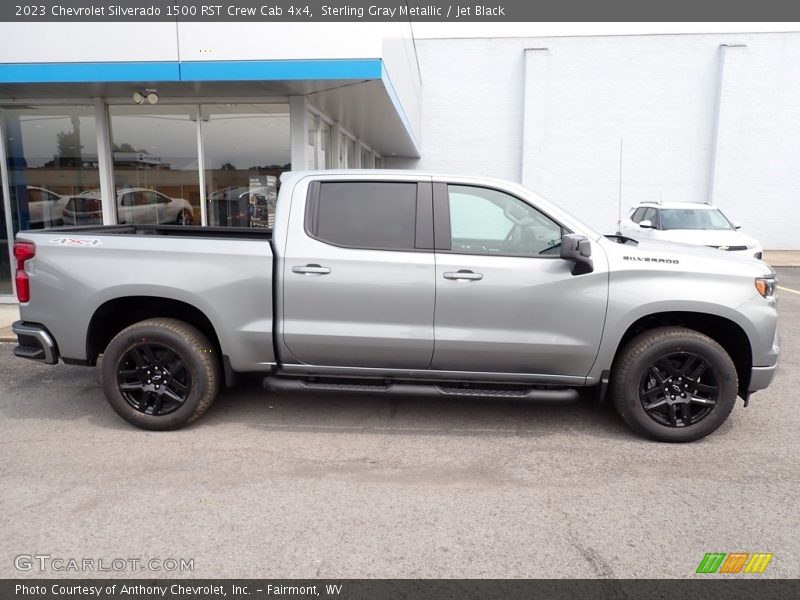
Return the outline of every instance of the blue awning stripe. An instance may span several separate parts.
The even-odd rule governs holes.
[[[382,79],[382,61],[378,59],[353,59],[349,60],[278,60],[256,61],[201,61],[58,63],[10,63],[0,64],[0,83],[78,83],[143,82],[285,80],[351,80]]]

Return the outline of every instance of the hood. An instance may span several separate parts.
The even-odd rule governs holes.
[[[684,230],[662,230],[658,232],[659,239],[667,241],[706,246],[730,246],[728,247],[741,246],[754,247],[758,245],[757,241],[753,238],[737,230]]]
[[[613,239],[603,238],[602,242],[612,264],[612,269],[630,269],[660,271],[668,270],[695,273],[742,275],[748,277],[768,276],[775,273],[772,268],[760,260],[702,246],[674,242],[645,240],[616,243]]]

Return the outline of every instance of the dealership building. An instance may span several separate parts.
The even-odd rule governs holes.
[[[281,173],[290,169],[405,168],[496,177],[522,182],[603,232],[614,232],[619,209],[644,200],[712,202],[770,249],[799,249],[800,149],[800,33],[656,35],[453,39],[415,39],[410,23],[157,23],[0,23],[0,301],[13,301],[11,239],[21,229],[76,223],[176,223],[215,226],[268,226],[270,222],[253,218],[254,207],[273,206]]]

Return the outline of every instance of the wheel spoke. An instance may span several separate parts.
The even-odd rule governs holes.
[[[139,348],[133,348],[127,353],[135,363],[137,367],[144,367],[144,361],[141,353]]]
[[[138,409],[142,412],[146,412],[148,404],[150,392],[146,390],[141,393],[138,403]]]
[[[177,392],[186,393],[189,391],[189,387],[183,383],[173,378],[168,382],[168,386],[173,389]]]
[[[703,398],[696,396],[692,395],[690,399],[691,403],[699,404],[709,406],[713,406],[717,403],[715,399],[711,399]]]
[[[691,409],[690,405],[688,402],[681,404],[681,416],[684,426],[687,426],[691,424]]]
[[[662,397],[648,404],[644,405],[644,410],[649,411],[664,405],[668,402],[665,397]]]
[[[649,399],[659,394],[663,394],[663,388],[656,386],[642,393],[642,397],[645,399]]]
[[[118,385],[119,390],[125,392],[136,392],[143,391],[144,385],[140,380],[136,382],[132,382],[120,383]]]
[[[656,367],[658,366],[654,366],[650,368],[650,372],[656,380],[659,386],[663,386],[666,380],[666,378],[662,375],[661,371]]]
[[[692,369],[697,361],[700,361],[702,364],[702,360],[695,356],[690,355],[686,360],[682,366],[679,371],[680,375],[686,377]]]
[[[673,427],[677,427],[677,415],[676,406],[673,404],[668,404],[668,414],[670,423]]]
[[[162,406],[162,394],[156,393],[155,394],[153,410],[153,415],[157,415],[161,412]]]
[[[181,359],[176,357],[176,358],[170,361],[167,365],[167,370],[171,376],[175,376],[181,372],[185,369],[184,365]]]
[[[143,348],[144,353],[148,360],[150,366],[154,366],[158,364],[158,362],[152,348],[149,344],[145,344]]]
[[[659,366],[666,371],[672,376],[680,376],[681,374],[678,369],[675,368],[669,360],[665,358],[666,359],[662,359],[656,363],[656,366]]]
[[[718,390],[717,386],[708,385],[704,384],[695,384],[696,391],[716,396]]]
[[[696,380],[708,369],[708,364],[705,360],[701,360],[700,364],[696,367],[694,371],[689,374],[688,377],[691,380]]]
[[[164,391],[163,395],[168,397],[170,399],[179,404],[183,404],[184,399],[177,395],[172,389],[166,388]]]

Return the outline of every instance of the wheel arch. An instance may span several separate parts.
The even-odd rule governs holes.
[[[614,363],[616,363],[621,351],[630,340],[641,333],[661,326],[679,326],[688,328],[708,336],[722,346],[729,355],[736,368],[738,381],[738,394],[746,399],[751,376],[752,362],[752,350],[748,336],[739,324],[725,317],[712,314],[683,311],[669,311],[649,314],[641,317],[631,324],[620,339],[614,353]]]
[[[98,356],[103,353],[111,340],[121,331],[130,325],[149,318],[174,318],[185,322],[195,327],[205,335],[214,346],[215,351],[222,361],[220,366],[224,368],[226,380],[229,379],[230,367],[222,351],[220,341],[212,322],[200,309],[186,302],[169,298],[153,296],[126,296],[109,300],[99,306],[92,315],[87,332],[86,345],[87,362],[91,365],[96,364]]]

